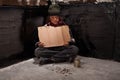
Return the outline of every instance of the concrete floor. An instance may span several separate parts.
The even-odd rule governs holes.
[[[118,62],[108,60],[104,60],[92,58],[86,57],[80,57],[81,65],[81,67],[79,68],[74,67],[74,65],[69,63],[50,64],[40,66],[38,65],[33,64],[33,59],[30,59],[13,65],[0,69],[0,80],[120,80],[120,63]]]

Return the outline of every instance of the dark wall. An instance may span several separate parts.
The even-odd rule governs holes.
[[[35,46],[34,45],[37,40],[37,35],[36,30],[38,26],[43,25],[45,17],[47,14],[47,8],[49,7],[45,6],[38,7],[36,6],[32,7],[24,6],[26,7],[12,6],[1,6],[0,9],[0,60],[4,59],[5,58],[10,58],[8,57],[14,56],[14,57],[18,55],[19,53],[19,57],[21,57],[20,54],[24,56],[33,56],[34,54],[34,50]]]
[[[120,5],[119,6],[118,5],[116,9],[116,13],[115,17],[116,15],[115,19],[116,17],[115,22],[115,44],[114,55],[113,56],[115,60],[120,61]]]
[[[106,3],[94,4],[90,3],[92,4],[73,4],[67,5],[61,4],[62,9],[62,13],[61,14],[64,18],[65,22],[70,25],[71,28],[77,44],[76,44],[80,49],[80,53],[78,54],[85,56],[90,56],[98,58],[110,59],[114,59],[113,58],[118,60],[120,58],[119,47],[119,11],[118,13],[119,6],[116,7],[115,5],[117,4],[113,3]]]
[[[75,45],[79,47],[80,50],[79,55],[86,56],[97,57],[95,58],[113,59],[119,61],[120,61],[120,46],[119,42],[120,34],[119,30],[120,20],[120,14],[119,10],[120,6],[119,5],[115,6],[114,7],[115,3],[106,3],[94,4],[91,3],[87,4],[60,4],[61,8],[61,17],[62,15],[64,21],[69,25],[72,31],[74,37],[76,41],[76,43]],[[48,14],[47,15],[47,11],[48,7],[33,7],[13,8],[9,8],[4,7],[0,8],[0,58],[2,58],[16,54],[21,53],[22,51],[26,52],[23,54],[31,55],[35,54],[34,53],[35,46],[34,45],[37,40],[38,42],[37,31],[37,27],[43,25]],[[8,14],[9,12],[9,16]]]
[[[24,14],[24,23],[23,21],[24,29],[24,33],[25,31],[24,36],[24,42],[25,52],[29,54],[27,55],[31,54],[34,55],[35,44],[38,40],[37,31],[37,27],[43,25],[46,17],[47,15],[47,8],[49,7],[45,6],[41,6],[43,7],[27,7],[23,10],[25,11]]]
[[[21,28],[22,24],[22,20],[23,10],[19,8],[7,7],[0,7],[0,59],[11,56],[12,55],[20,53],[24,51],[24,48],[22,39],[21,35],[22,37],[22,26]]]

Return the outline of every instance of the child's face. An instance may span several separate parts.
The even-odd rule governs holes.
[[[55,16],[57,15],[53,16],[50,16],[50,19],[51,23],[55,24],[56,26],[58,24],[59,20],[59,16]]]

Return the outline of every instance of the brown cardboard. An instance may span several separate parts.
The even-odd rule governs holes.
[[[38,27],[38,35],[40,42],[44,43],[44,47],[49,47],[62,46],[66,44],[68,44],[68,43],[70,40],[70,35],[68,26],[64,26],[60,27],[62,26],[58,27],[46,26],[41,26],[43,27]]]

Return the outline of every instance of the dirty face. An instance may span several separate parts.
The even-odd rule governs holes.
[[[59,20],[59,16],[50,16],[50,22],[56,25],[58,24]]]

